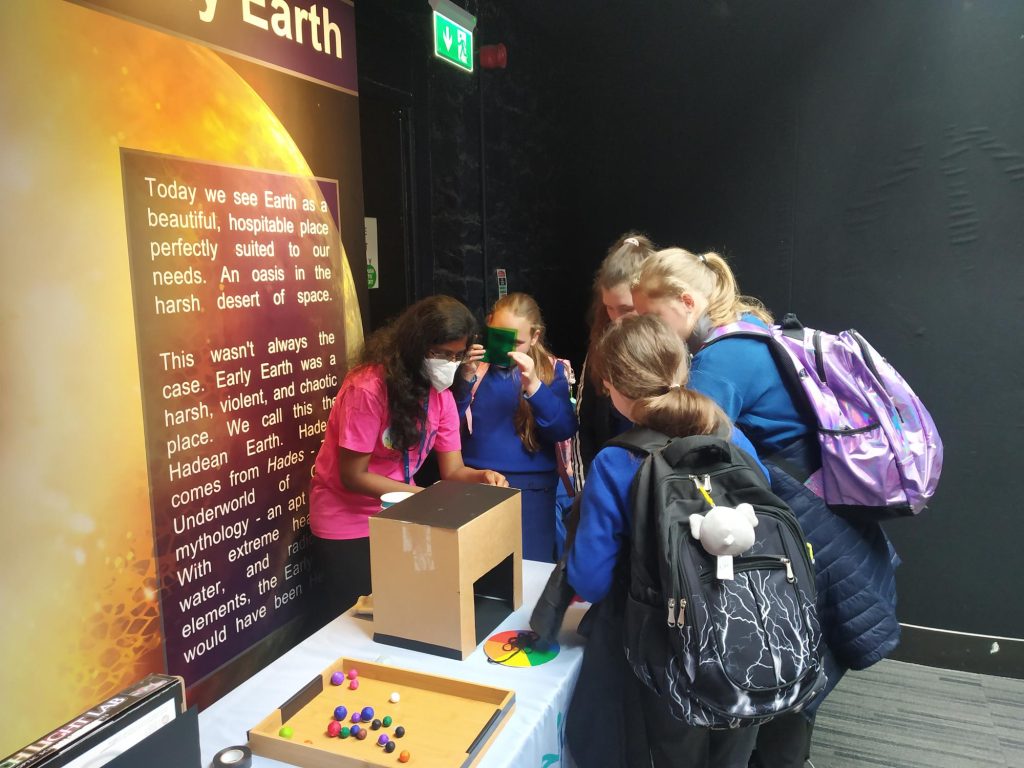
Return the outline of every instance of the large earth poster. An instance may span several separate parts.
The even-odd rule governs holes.
[[[60,0],[7,0],[0,11],[0,159],[0,240],[3,250],[0,398],[4,555],[0,560],[0,649],[3,704],[0,755],[9,753],[153,670],[181,674],[200,698],[217,695],[216,681],[244,654],[250,666],[266,663],[303,611],[313,575],[308,556],[307,483],[331,399],[362,336],[359,303],[350,265],[364,263],[357,99],[353,92],[216,48],[110,11],[99,2],[79,4]],[[138,7],[194,15],[204,3],[138,1]],[[131,0],[109,2],[130,10]]]

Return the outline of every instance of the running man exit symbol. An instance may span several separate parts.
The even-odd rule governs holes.
[[[474,34],[469,30],[435,10],[433,15],[435,50],[435,56],[444,60],[468,72],[472,72],[474,68],[472,39]]]

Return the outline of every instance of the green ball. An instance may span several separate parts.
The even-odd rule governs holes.
[[[340,731],[340,737],[343,739],[350,737],[350,728],[347,726],[343,726]]]
[[[286,738],[292,738],[294,734],[293,729],[289,726],[282,726],[279,731],[279,736]]]
[[[382,725],[385,727],[389,727],[392,723],[393,721],[391,717],[392,716],[385,716],[382,721]]]

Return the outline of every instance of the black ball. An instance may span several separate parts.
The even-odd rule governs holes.
[[[371,726],[370,726],[372,730],[379,730],[382,724],[380,719],[374,719],[371,724]]]
[[[396,748],[396,744],[392,741],[388,741],[384,746],[384,751],[387,753],[392,753]]]
[[[402,726],[397,726],[394,731],[394,736],[399,739],[405,735],[405,728]]]

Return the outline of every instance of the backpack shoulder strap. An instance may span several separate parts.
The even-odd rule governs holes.
[[[773,338],[773,332],[800,340],[803,338],[804,327],[795,314],[787,313],[779,324],[772,330],[752,322],[743,320],[719,326],[711,330],[703,344],[702,348],[728,336],[743,336],[765,338]]]
[[[671,442],[671,438],[655,430],[640,426],[635,426],[605,443],[605,446],[617,446],[648,455],[666,446]]]
[[[787,313],[779,324],[769,329],[748,321],[740,321],[719,326],[712,330],[703,345],[702,349],[719,340],[731,336],[743,336],[763,339],[767,344],[781,378],[800,414],[811,424],[818,424],[818,419],[804,389],[798,365],[793,356],[779,336],[786,336],[802,344],[806,329],[794,313]]]

